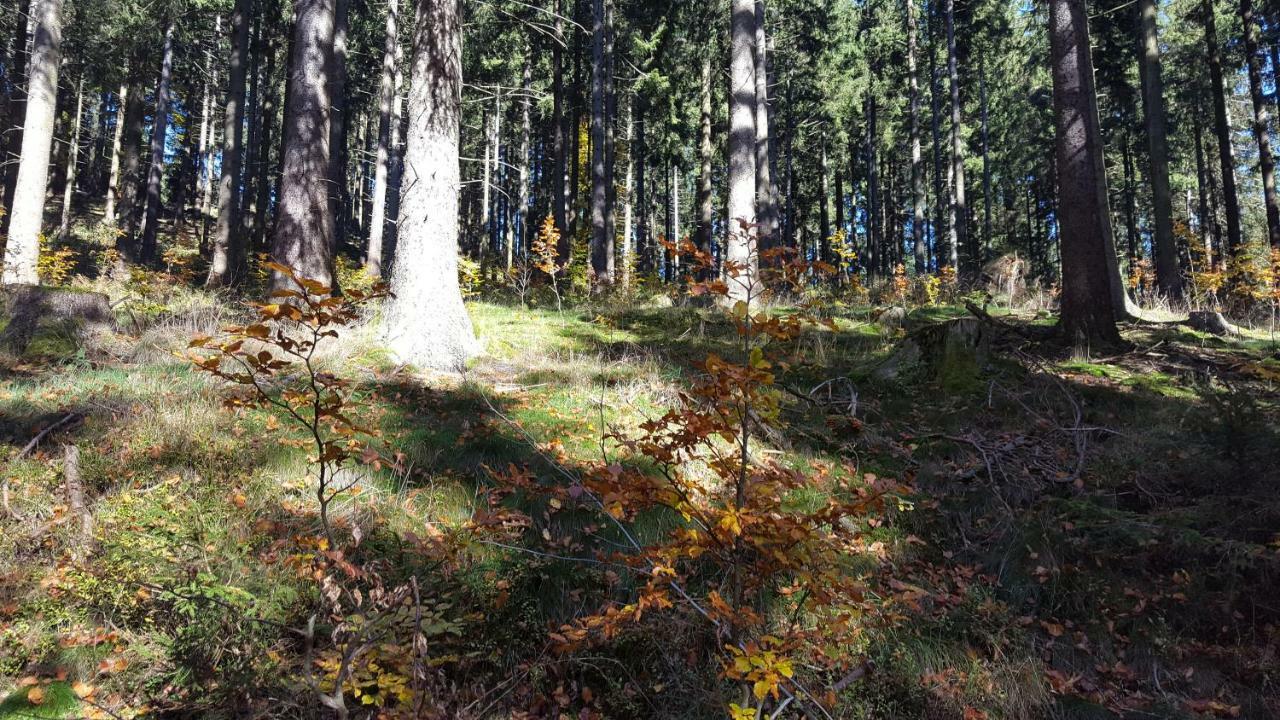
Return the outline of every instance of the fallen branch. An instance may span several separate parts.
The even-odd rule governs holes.
[[[17,453],[14,459],[19,459],[24,457],[36,448],[40,442],[52,432],[73,421],[81,419],[82,415],[78,412],[72,412],[42,430]]]

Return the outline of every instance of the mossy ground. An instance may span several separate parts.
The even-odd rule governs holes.
[[[1276,441],[1277,347],[1265,338],[1225,340],[1178,328],[1145,326],[1126,330],[1135,351],[1082,360],[1053,345],[995,347],[992,361],[961,387],[920,377],[879,385],[868,374],[904,332],[876,327],[868,308],[852,308],[800,341],[786,376],[785,431],[764,439],[768,452],[794,467],[855,468],[913,482],[919,495],[880,524],[871,537],[903,577],[973,568],[948,612],[918,615],[867,635],[871,673],[842,694],[839,717],[1116,717],[1117,693],[1146,699],[1129,717],[1192,715],[1211,700],[1253,719],[1280,712],[1275,587],[1280,586],[1280,448]],[[235,716],[297,693],[272,667],[300,651],[283,627],[299,625],[317,590],[286,563],[265,561],[283,541],[316,530],[304,454],[279,442],[268,412],[223,410],[221,388],[175,356],[188,336],[235,315],[187,291],[141,304],[108,348],[38,345],[36,355],[6,359],[0,374],[0,440],[7,448],[8,507],[0,515],[0,711],[0,718],[73,717],[91,712],[54,682],[43,706],[27,707],[18,679],[63,677],[96,687],[95,703],[163,714]],[[462,523],[472,514],[491,469],[521,464],[552,477],[540,451],[571,467],[610,453],[604,434],[628,431],[674,404],[708,352],[732,353],[729,325],[713,311],[618,302],[563,311],[474,302],[470,312],[488,352],[459,377],[422,376],[391,366],[363,331],[354,332],[324,362],[356,382],[360,411],[403,456],[399,470],[372,471],[339,509],[342,527],[364,527],[371,549],[404,572],[415,564],[396,539]],[[571,615],[599,580],[575,565],[490,547],[458,582],[470,607],[469,644],[483,659],[465,682],[495,686],[546,652],[545,630]],[[721,697],[690,700],[698,683],[715,685],[713,667],[688,667],[674,654],[697,637],[627,637],[592,658],[592,676],[617,716],[715,716]],[[95,536],[82,560],[62,495],[59,443],[77,443],[94,514]],[[40,429],[71,413],[78,418],[25,459],[12,458]],[[946,306],[915,309],[909,326],[963,316],[963,308]],[[666,521],[655,517],[641,533],[662,533]],[[1009,321],[1036,325],[1043,319],[1013,315]]]

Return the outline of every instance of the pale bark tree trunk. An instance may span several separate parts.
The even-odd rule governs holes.
[[[624,182],[624,191],[623,202],[624,206],[622,231],[623,235],[622,264],[619,280],[624,289],[629,289],[631,285],[635,245],[634,241],[633,212],[634,172],[635,160],[632,143],[633,135],[633,125],[631,115],[631,103],[627,103],[627,115],[624,121],[626,137],[627,155],[627,164]]]
[[[389,164],[393,150],[392,134],[398,130],[400,97],[396,82],[399,53],[398,26],[399,0],[389,0],[385,25],[383,62],[379,90],[379,122],[377,152],[374,171],[374,184],[368,246],[365,265],[368,272],[378,278],[383,274],[383,247],[386,219],[386,206]]]
[[[333,269],[334,223],[329,209],[328,188],[330,121],[329,74],[334,35],[334,0],[295,0],[295,23],[291,67],[287,77],[288,93],[284,135],[282,171],[272,254],[274,260],[292,268],[300,275],[334,288],[336,282]],[[272,288],[284,288],[289,282],[285,276],[273,272]]]
[[[831,236],[830,210],[829,205],[830,187],[829,174],[830,176],[829,161],[827,150],[827,142],[824,137],[820,142],[820,190],[819,194],[820,222],[819,243]]]
[[[758,244],[762,249],[777,245],[779,232],[779,201],[777,188],[771,174],[771,133],[768,84],[769,79],[765,22],[765,0],[755,0],[755,52],[754,56],[756,105],[755,110],[756,170],[757,207],[759,220]]]
[[[21,156],[11,208],[8,240],[5,247],[2,283],[6,285],[17,284],[38,284],[37,266],[39,251],[39,237],[42,224],[56,111],[58,75],[60,62],[62,31],[62,0],[37,0],[34,9],[34,28],[28,76],[27,97],[24,111]]]
[[[946,225],[948,203],[944,194],[944,175],[942,157],[942,144],[940,128],[941,116],[939,97],[939,70],[936,59],[937,33],[932,32],[929,55],[930,82],[931,132],[932,141],[934,202],[933,243],[934,258],[937,270],[953,264],[950,250],[949,235]]]
[[[117,219],[117,204],[120,193],[122,144],[126,122],[126,110],[129,87],[128,83],[122,83],[119,89],[117,97],[111,155],[108,179],[108,185],[104,205],[104,222],[115,225]]]
[[[915,273],[922,274],[927,271],[927,251],[924,232],[925,208],[922,149],[920,135],[920,93],[917,72],[917,11],[916,0],[906,0],[907,10],[907,53],[909,84],[909,135],[911,146],[911,184],[913,213],[912,220],[912,232]]]
[[[1061,328],[1069,340],[1081,347],[1114,344],[1120,341],[1114,320],[1125,308],[1115,306],[1107,258],[1112,231],[1106,200],[1106,181],[1102,158],[1102,140],[1097,113],[1084,0],[1050,0],[1050,31],[1059,195],[1059,220],[1063,282],[1062,289]]]
[[[552,211],[555,224],[561,235],[557,250],[556,264],[562,267],[567,263],[569,254],[568,210],[567,203],[571,193],[568,185],[568,153],[570,128],[565,106],[564,59],[564,21],[561,2],[557,1],[553,44],[553,166],[552,189]]]
[[[66,176],[58,235],[59,240],[64,241],[69,237],[71,219],[75,188],[77,180],[77,167],[79,156],[84,97],[84,79],[82,74],[77,83],[76,100],[76,107],[69,149],[67,155]]]
[[[701,97],[699,151],[699,172],[697,184],[697,194],[698,216],[695,243],[708,257],[712,257],[713,219],[713,191],[712,182],[713,160],[712,123],[712,69],[710,57],[703,61],[701,77]]]
[[[1262,87],[1262,59],[1259,54],[1258,28],[1254,15],[1252,0],[1240,0],[1239,12],[1242,23],[1253,116],[1252,130],[1259,149],[1259,161],[1268,231],[1269,246],[1280,251],[1280,203],[1277,199],[1275,176],[1275,159],[1271,148],[1269,120],[1267,107],[1268,103]]]
[[[986,86],[985,59],[979,55],[979,75],[982,166],[983,218],[982,246],[974,242],[975,256],[978,262],[977,269],[980,269],[986,250],[991,247],[992,239],[991,215],[992,203],[991,172],[989,150],[988,102]]]
[[[731,0],[729,96],[730,133],[728,145],[729,158],[727,204],[728,223],[725,256],[728,289],[730,300],[746,300],[756,292],[756,180],[756,97],[754,56],[755,34],[755,0]]]
[[[202,251],[207,241],[207,230],[212,197],[212,140],[210,135],[214,105],[212,94],[217,85],[216,76],[216,67],[213,61],[214,48],[221,37],[221,14],[215,18],[214,39],[206,50],[204,63],[205,77],[202,87],[202,104],[198,151],[198,191],[200,206],[199,216],[201,224],[200,240]]]
[[[1163,92],[1163,81],[1157,30],[1157,13],[1156,0],[1139,0],[1141,87],[1143,100],[1145,128],[1148,141],[1149,175],[1152,188],[1153,238],[1155,266],[1159,288],[1168,297],[1177,299],[1182,293],[1182,282],[1172,224],[1172,199],[1169,180],[1167,122]]]
[[[1214,114],[1215,133],[1217,137],[1224,209],[1227,227],[1226,254],[1229,261],[1234,262],[1242,248],[1242,236],[1241,221],[1234,167],[1234,156],[1231,139],[1231,130],[1227,113],[1221,58],[1216,32],[1216,23],[1212,0],[1202,0],[1201,7],[1204,26],[1204,34],[1211,86],[1210,91]]]
[[[944,6],[947,46],[947,65],[950,89],[951,111],[951,156],[950,243],[951,263],[959,270],[959,252],[962,247],[969,253],[968,239],[967,212],[962,131],[962,116],[954,25],[954,0],[945,0]]]
[[[460,179],[458,148],[462,83],[461,53],[462,31],[457,0],[420,0],[415,35],[408,112],[409,117],[397,255],[389,283],[395,296],[386,302],[384,337],[394,358],[422,367],[456,369],[480,350],[459,291],[457,272],[459,187]]]
[[[610,176],[608,170],[606,131],[607,119],[607,46],[609,33],[606,0],[593,0],[593,41],[591,105],[592,231],[590,245],[591,276],[593,290],[603,289],[612,283],[609,267],[613,248],[613,229],[608,225],[609,209],[608,204]]]
[[[207,287],[219,287],[237,280],[244,239],[240,218],[242,202],[241,193],[241,177],[246,75],[246,56],[249,44],[249,14],[252,7],[251,0],[236,0],[231,22],[232,39],[228,71],[228,84],[224,119],[222,160],[218,199],[219,212],[213,247],[213,252],[206,283]]]
[[[144,219],[139,248],[139,259],[146,264],[155,260],[164,167],[165,147],[169,121],[170,92],[173,66],[175,22],[170,19],[166,22],[162,55],[162,63],[156,91],[152,136],[150,142],[150,162],[147,180]]]
[[[522,73],[522,86],[523,94],[521,110],[521,127],[520,156],[518,160],[518,203],[512,237],[515,242],[509,243],[509,247],[518,244],[527,255],[528,221],[531,188],[529,162],[531,146],[532,124],[531,112],[532,96],[532,51],[531,47],[526,50],[526,56]]]

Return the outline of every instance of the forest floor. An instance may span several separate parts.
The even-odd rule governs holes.
[[[835,717],[936,718],[1278,717],[1280,698],[1280,344],[1262,335],[1227,340],[1173,325],[1128,326],[1130,349],[1088,359],[999,327],[977,365],[962,372],[876,372],[914,329],[968,314],[946,305],[911,309],[903,328],[878,325],[873,307],[842,308],[833,328],[804,336],[786,373],[785,429],[761,439],[766,454],[813,471],[844,466],[913,484],[914,502],[870,523],[870,550],[900,583],[920,589],[898,622],[867,630],[867,675],[842,691]],[[0,452],[6,460],[0,520],[0,718],[307,715],[310,706],[293,681],[303,652],[292,628],[303,627],[316,592],[297,544],[316,528],[304,452],[278,440],[289,433],[265,410],[224,410],[225,389],[180,358],[190,337],[241,317],[226,299],[165,281],[97,284],[115,303],[114,328],[46,328],[23,354],[0,362]],[[411,546],[470,519],[495,471],[515,465],[547,479],[613,452],[605,433],[626,433],[675,404],[709,352],[731,353],[733,333],[715,310],[619,302],[554,311],[484,301],[469,306],[486,351],[462,376],[417,374],[389,363],[365,327],[346,333],[324,357],[325,368],[356,383],[356,413],[381,430],[399,465],[368,473],[339,507],[339,523],[394,573],[438,573]],[[697,634],[630,637],[572,660],[551,654],[547,632],[591,602],[599,579],[545,551],[534,534],[528,547],[472,549],[468,563],[428,589],[443,632],[431,641],[449,716],[510,718],[518,708],[541,716],[718,717],[730,698],[716,692],[715,668],[692,664]],[[77,447],[88,525],[67,499],[64,447]],[[370,703],[394,705],[395,678],[375,668],[360,677]],[[1014,312],[997,315],[1010,328],[1044,325],[1048,318]],[[544,539],[569,529],[547,524]]]

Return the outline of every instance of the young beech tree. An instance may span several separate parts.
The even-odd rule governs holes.
[[[334,37],[335,0],[294,0],[295,24],[290,73],[288,77],[283,156],[276,223],[271,255],[276,262],[292,268],[300,275],[334,288],[333,253],[334,219],[329,210],[330,98],[328,77],[330,72]],[[272,273],[272,285],[277,288],[289,285],[289,279],[279,273]]]
[[[1082,347],[1115,344],[1121,340],[1114,321],[1123,308],[1116,308],[1112,291],[1112,273],[1105,258],[1112,244],[1112,230],[1108,206],[1100,127],[1097,111],[1085,5],[1084,0],[1050,0],[1050,37],[1057,158],[1062,278],[1061,329],[1071,341]]]
[[[33,4],[34,20],[28,76],[28,91],[24,116],[20,163],[14,192],[8,238],[4,255],[3,284],[38,284],[37,265],[39,253],[39,242],[48,178],[48,170],[54,129],[62,32],[62,0],[39,0]]]
[[[394,297],[386,304],[383,337],[393,355],[401,361],[424,367],[454,370],[479,350],[459,289],[457,270],[460,177],[459,144],[462,82],[461,71],[461,29],[458,0],[418,0],[418,22],[414,25],[413,53],[407,112],[408,122],[396,261],[389,282]]]

